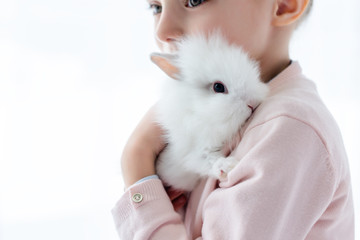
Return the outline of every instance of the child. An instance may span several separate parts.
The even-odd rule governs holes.
[[[268,98],[258,107],[239,134],[239,140],[231,154],[239,159],[239,163],[228,175],[227,179],[220,182],[211,178],[205,179],[187,196],[175,190],[165,188],[155,174],[155,160],[165,145],[162,136],[162,131],[154,121],[154,110],[150,109],[133,133],[123,151],[122,164],[124,181],[127,189],[112,211],[118,233],[121,239],[254,239],[354,239],[354,217],[349,169],[341,135],[335,122],[319,97],[314,83],[303,76],[299,63],[291,61],[289,57],[289,41],[294,30],[310,9],[310,0],[148,0],[154,13],[156,41],[162,51],[175,51],[175,43],[185,35],[197,32],[209,32],[214,29],[221,29],[229,41],[242,46],[260,64],[262,81],[268,84],[270,91]],[[229,148],[223,151],[230,153]]]

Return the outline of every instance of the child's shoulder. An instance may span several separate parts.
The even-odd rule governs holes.
[[[322,100],[317,91],[315,83],[304,76],[298,63],[295,62],[276,77],[269,83],[270,93],[268,97],[256,110],[253,117],[249,121],[244,133],[249,132],[252,128],[262,127],[265,132],[274,130],[284,135],[290,135],[296,132],[297,138],[301,138],[303,142],[311,142],[311,137],[316,137],[322,142],[323,146],[330,158],[334,159],[343,160],[346,156],[341,134],[337,124],[332,115]],[[295,128],[305,129],[309,131],[303,131],[303,135],[295,130]],[[309,130],[313,133],[310,137]]]
[[[301,68],[298,62],[293,62],[292,64],[269,83],[270,92],[266,100],[258,108],[250,125],[259,124],[259,122],[265,122],[278,117],[288,117],[303,123],[314,129],[321,137],[326,138],[327,132],[332,132],[337,125],[332,115],[322,100],[318,93],[315,83],[302,74]]]

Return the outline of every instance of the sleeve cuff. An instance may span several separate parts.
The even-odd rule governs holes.
[[[113,215],[116,216],[116,219],[119,224],[124,221],[137,209],[144,206],[151,202],[156,205],[160,203],[162,209],[166,209],[166,211],[172,210],[173,212],[173,207],[166,192],[160,179],[152,179],[142,183],[134,184],[128,188],[126,192],[125,192],[112,210]]]
[[[154,179],[158,179],[160,178],[156,175],[151,175],[146,177],[145,177],[139,180],[134,184],[137,184],[143,182],[147,180]]]

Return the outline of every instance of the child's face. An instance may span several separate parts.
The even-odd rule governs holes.
[[[155,35],[157,43],[162,51],[168,52],[174,50],[174,43],[182,37],[182,36],[196,32],[208,32],[219,28],[231,42],[242,46],[255,59],[261,59],[267,48],[271,35],[271,22],[273,10],[273,1],[265,0],[147,0],[154,12],[155,24]]]

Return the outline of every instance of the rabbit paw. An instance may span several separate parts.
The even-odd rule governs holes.
[[[223,181],[227,179],[227,176],[230,171],[235,167],[238,162],[238,160],[234,157],[226,157],[228,158],[221,157],[215,162],[212,168],[212,174],[213,176],[221,181]]]

